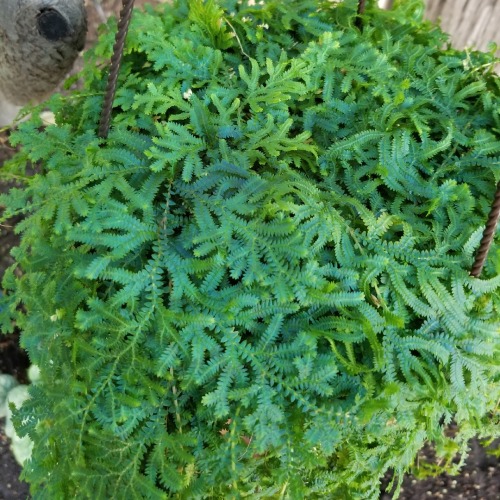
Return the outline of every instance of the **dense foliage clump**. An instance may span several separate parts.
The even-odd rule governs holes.
[[[23,212],[21,245],[14,252],[17,263],[4,278],[10,311],[23,331],[22,342],[42,376],[17,416],[18,429],[34,439],[34,454],[23,471],[37,498],[377,498],[378,480],[389,468],[402,475],[426,441],[435,442],[439,454],[450,459],[472,435],[498,434],[500,297],[500,253],[495,244],[481,280],[468,275],[500,173],[500,87],[492,55],[444,48],[447,39],[438,28],[421,20],[421,2],[405,0],[386,13],[371,3],[359,22],[356,2],[193,0],[133,14],[109,138],[101,141],[96,135],[113,35],[112,29],[87,57],[82,90],[50,100],[58,124],[42,128],[37,116],[20,126],[11,141],[24,146],[8,170],[19,178],[28,162],[39,164],[39,172],[4,198],[6,217]],[[446,428],[454,420],[459,430],[448,438]]]

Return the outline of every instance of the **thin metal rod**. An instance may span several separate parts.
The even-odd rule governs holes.
[[[494,238],[499,217],[500,217],[500,182],[498,182],[496,191],[492,205],[481,241],[480,245],[476,254],[475,261],[471,271],[471,276],[479,278],[488,255],[489,249]]]
[[[357,16],[356,17],[355,24],[358,29],[362,30],[363,26],[362,20],[360,16],[364,13],[365,9],[366,0],[358,0]]]
[[[98,135],[102,138],[107,138],[111,116],[112,106],[116,90],[118,76],[123,54],[124,45],[131,17],[134,0],[122,0],[122,8],[120,13],[120,17],[112,55],[110,69],[100,121]]]

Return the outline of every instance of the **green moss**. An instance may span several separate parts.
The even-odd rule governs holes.
[[[95,137],[104,88],[112,35],[105,35],[86,61],[83,90],[50,100],[58,124],[41,129],[36,115],[11,136],[23,148],[8,168],[19,176],[27,162],[39,161],[41,172],[4,198],[8,215],[23,213],[21,246],[13,252],[22,274],[11,269],[4,280],[13,314],[23,331],[22,341],[42,375],[17,417],[18,430],[33,437],[35,451],[23,472],[37,498],[377,498],[378,481],[389,468],[402,476],[425,441],[434,441],[440,450],[465,451],[469,436],[498,434],[494,413],[498,401],[499,301],[498,251],[493,252],[481,279],[470,278],[469,272],[499,175],[500,88],[493,55],[442,48],[447,38],[434,26],[420,19],[420,2],[402,1],[389,13],[369,4],[360,31],[356,22],[356,2],[307,1],[179,2],[133,16],[108,141]],[[459,425],[455,438],[445,437],[445,427],[453,420]]]

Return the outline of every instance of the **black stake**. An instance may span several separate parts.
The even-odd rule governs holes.
[[[107,138],[111,116],[112,105],[116,90],[117,80],[123,54],[124,45],[133,8],[134,0],[122,0],[122,6],[113,52],[103,106],[100,120],[98,136],[102,138]]]

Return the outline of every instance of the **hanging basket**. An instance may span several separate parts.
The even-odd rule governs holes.
[[[498,78],[490,69],[496,60],[489,54],[442,49],[447,37],[417,15],[420,2],[399,2],[391,13],[377,9],[374,2],[251,2],[190,0],[131,15],[132,1],[123,5],[106,91],[103,80],[110,51],[109,34],[90,52],[83,73],[83,89],[50,102],[57,124],[41,129],[35,117],[11,136],[25,145],[10,167],[19,173],[28,161],[40,163],[40,175],[2,199],[8,215],[23,210],[21,246],[13,252],[21,272],[11,269],[4,281],[7,310],[23,331],[22,342],[42,374],[30,398],[14,416],[18,430],[34,438],[33,457],[23,470],[35,493],[55,499],[89,495],[95,498],[378,498],[380,478],[391,469],[398,484],[425,443],[433,441],[444,463],[463,453],[471,436],[496,436],[500,373],[494,356],[500,351],[500,255],[492,251],[482,276],[470,272],[498,175]],[[452,421],[458,427],[452,437],[446,430]]]

